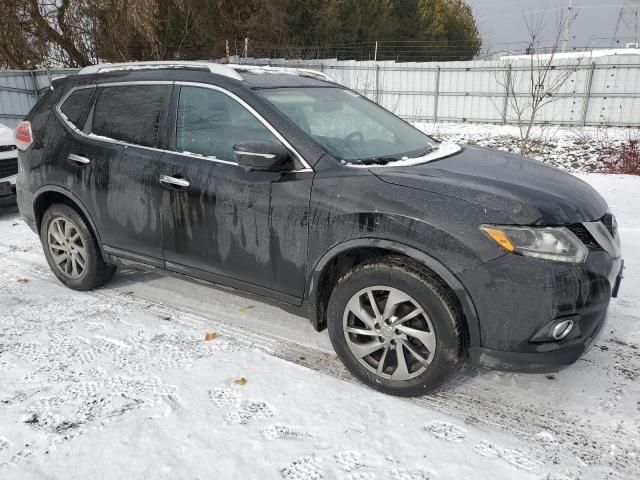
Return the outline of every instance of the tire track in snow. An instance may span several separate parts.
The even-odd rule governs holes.
[[[495,389],[483,389],[466,383],[464,377],[455,380],[446,388],[428,396],[407,400],[424,407],[431,408],[459,417],[463,417],[467,422],[487,425],[515,435],[520,439],[528,440],[540,462],[564,463],[568,458],[561,458],[559,445],[586,464],[605,463],[621,473],[633,474],[628,478],[637,478],[640,470],[631,460],[609,455],[611,445],[616,444],[629,453],[637,453],[637,447],[632,438],[625,438],[624,432],[618,429],[596,432],[594,426],[580,418],[551,408],[545,408]],[[137,301],[145,302],[149,309],[161,316],[171,314],[176,320],[191,327],[214,328],[223,334],[282,359],[350,381],[356,381],[344,367],[335,354],[329,353],[266,333],[214,321],[187,310],[132,297]],[[116,291],[103,289],[97,294],[105,295],[112,301],[122,301],[125,294]],[[550,444],[539,436],[540,432],[552,432],[554,441]],[[530,470],[535,470],[536,459],[531,459]]]
[[[640,477],[640,467],[638,463],[638,443],[632,431],[619,425],[603,428],[577,416],[543,405],[532,403],[492,384],[472,385],[463,377],[458,377],[445,388],[429,396],[407,400],[418,405],[463,418],[465,422],[496,428],[529,443],[531,459],[528,467],[550,463],[577,465],[579,479],[580,470],[589,465],[605,465],[630,479]],[[169,319],[190,328],[213,330],[245,346],[255,348],[281,359],[349,381],[356,381],[346,370],[336,355],[265,332],[231,324],[232,319],[225,321],[213,320],[188,309],[143,299],[115,290],[103,289],[83,293],[109,303],[146,311],[164,319]],[[36,253],[25,249],[19,252],[13,246],[0,243],[0,247],[8,248],[14,255],[12,259],[24,264],[27,272],[43,281],[58,282],[49,270],[26,259],[20,259],[20,253]],[[614,340],[599,342],[605,344],[607,349],[629,358],[629,346]],[[614,369],[611,365],[597,363],[599,368]],[[540,432],[551,432],[552,441],[546,436],[541,436]],[[622,454],[612,454],[612,444]],[[640,366],[639,360],[632,368]]]

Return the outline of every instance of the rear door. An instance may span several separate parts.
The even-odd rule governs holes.
[[[292,303],[298,303],[304,288],[308,233],[309,201],[314,171],[299,164],[296,170],[284,173],[262,172],[247,172],[234,162],[233,145],[242,141],[269,140],[283,143],[283,139],[239,99],[230,93],[215,87],[175,86],[171,111],[173,116],[168,123],[173,153],[166,153],[161,159],[159,174],[179,181],[165,184],[160,198],[164,256],[168,269],[244,289]]]
[[[67,172],[67,186],[80,198],[91,214],[107,252],[163,266],[157,176],[158,162],[162,152],[157,148],[163,113],[170,97],[171,84],[113,84],[109,86],[99,86],[93,96],[94,100],[86,118],[80,138],[73,142],[65,156]]]

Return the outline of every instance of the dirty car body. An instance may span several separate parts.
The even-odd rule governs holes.
[[[232,76],[188,67],[120,70],[71,76],[57,82],[26,117],[33,133],[32,143],[19,153],[18,202],[23,219],[40,235],[45,210],[54,202],[70,205],[87,221],[105,262],[155,270],[231,288],[258,297],[310,319],[317,331],[326,328],[331,295],[341,279],[360,265],[382,257],[404,258],[433,278],[459,312],[462,356],[472,363],[507,369],[542,371],[573,363],[593,342],[605,324],[609,300],[617,291],[623,265],[615,220],[601,196],[580,179],[541,163],[503,152],[471,147],[453,149],[430,139],[432,152],[366,160],[341,158],[297,116],[299,111],[273,100],[276,90],[285,103],[297,91],[310,95],[344,87],[312,75],[235,69]],[[218,92],[234,103],[225,113],[241,108],[266,129],[240,122],[215,134],[236,143],[274,141],[287,151],[289,166],[272,171],[239,164],[233,152],[220,151],[214,157],[198,153],[209,140],[208,133],[184,134],[184,125],[201,122],[217,106],[192,88]],[[501,229],[511,226],[532,228],[525,236],[546,229],[561,229],[583,254],[579,261],[556,261],[508,250],[485,227]],[[129,85],[127,102],[145,128],[119,124],[119,113],[108,95]],[[321,106],[310,110],[313,114],[341,115]],[[411,345],[390,350],[410,356]],[[570,330],[561,339],[557,328],[560,322]],[[268,148],[255,158],[274,158]],[[121,138],[110,138],[108,131],[122,130]],[[358,145],[366,143],[364,137],[347,140]],[[520,238],[518,233],[507,232],[508,239]],[[157,109],[158,115],[147,115],[148,109]]]

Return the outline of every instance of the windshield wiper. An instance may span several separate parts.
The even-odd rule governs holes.
[[[369,158],[355,160],[354,163],[366,165],[385,165],[391,162],[398,161],[399,159],[391,157],[373,157]]]
[[[431,147],[426,150],[421,152],[415,157],[413,158],[416,158],[424,156],[437,150],[440,147],[435,146],[433,147]]]
[[[406,155],[395,157],[373,157],[356,160],[352,162],[367,165],[385,165],[392,162],[422,157],[437,150],[439,147],[436,146],[428,148],[429,149],[414,154],[410,157],[404,156]]]

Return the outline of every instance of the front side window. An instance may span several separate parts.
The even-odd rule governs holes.
[[[71,123],[75,126],[80,129],[81,127],[79,123],[90,98],[95,88],[81,88],[71,93],[60,107],[60,110],[68,120]]]
[[[91,133],[97,135],[133,144],[152,147],[156,146],[164,96],[167,91],[167,87],[163,85],[128,85],[125,86],[102,87],[98,98],[95,102]]]
[[[252,141],[265,140],[278,142],[277,138],[252,114],[238,102],[227,95],[211,89],[196,87],[186,87],[182,86],[180,94],[176,122],[176,150],[180,152],[197,154],[224,160],[232,161],[234,157],[233,148],[235,144],[246,141]]]
[[[351,91],[333,87],[323,88],[304,87],[302,88],[280,88],[259,90],[259,93],[337,158],[356,163],[369,160],[390,158],[394,159],[419,157],[436,148],[435,142],[420,131],[378,105]]]

